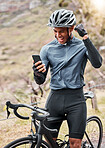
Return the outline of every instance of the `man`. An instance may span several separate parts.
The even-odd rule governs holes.
[[[72,11],[63,9],[59,10],[57,10],[51,14],[49,21],[48,26],[52,27],[54,32],[55,38],[56,39],[43,47],[42,48],[40,53],[41,61],[38,61],[33,68],[34,70],[34,78],[36,82],[36,83],[40,84],[44,83],[48,70],[49,66],[50,68],[51,76],[51,80],[50,85],[51,91],[48,97],[48,99],[46,103],[46,107],[49,111],[51,116],[62,116],[60,117],[66,116],[69,129],[70,144],[70,148],[80,148],[81,146],[81,142],[84,134],[86,123],[86,105],[83,93],[84,79],[83,74],[84,76],[85,65],[86,67],[87,60],[89,60],[93,66],[93,67],[98,68],[101,66],[102,62],[102,58],[90,40],[87,33],[84,28],[82,24],[77,25],[74,29],[74,25],[76,24],[76,20],[75,16]],[[60,129],[61,123],[47,123],[47,124],[49,128]],[[73,30],[76,30],[83,39],[83,41],[74,37],[72,33]],[[58,133],[54,133],[52,137],[56,140]]]

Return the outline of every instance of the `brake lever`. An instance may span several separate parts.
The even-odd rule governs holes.
[[[9,108],[7,104],[6,111],[7,109],[7,120],[9,118],[10,114]]]
[[[28,120],[30,118],[28,117],[21,116],[20,113],[19,115],[17,111],[18,107],[25,107],[20,104],[20,106],[15,104],[11,104],[10,101],[8,101],[6,102],[7,108],[7,118],[8,118],[10,114],[9,109],[9,108],[13,109],[14,113],[18,118]]]

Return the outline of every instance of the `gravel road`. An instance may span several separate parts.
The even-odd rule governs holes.
[[[103,136],[101,148],[105,148],[105,132]]]

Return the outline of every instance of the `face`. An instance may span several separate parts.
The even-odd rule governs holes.
[[[59,43],[62,44],[66,43],[69,36],[67,30],[67,28],[63,27],[56,27],[52,30],[54,30],[54,34]]]
[[[53,27],[54,33],[54,34],[56,38],[60,44],[65,44],[67,42],[68,38],[70,35],[73,29],[71,26],[69,29],[69,33],[68,30],[66,27],[55,27],[54,29]]]

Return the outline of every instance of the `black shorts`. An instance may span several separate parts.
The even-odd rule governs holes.
[[[48,110],[50,112],[50,116],[53,117],[62,117],[66,116],[67,117],[67,121],[69,129],[69,134],[70,138],[73,138],[82,139],[85,131],[86,123],[86,118],[87,112],[85,99],[83,93],[83,89],[82,88],[78,89],[74,89],[76,90],[71,89],[53,90],[52,89],[49,95],[45,106]],[[62,122],[53,123],[47,122],[47,126],[52,129],[57,129],[59,132],[60,127],[62,123]],[[58,135],[58,133],[52,133],[52,134],[55,139]]]

